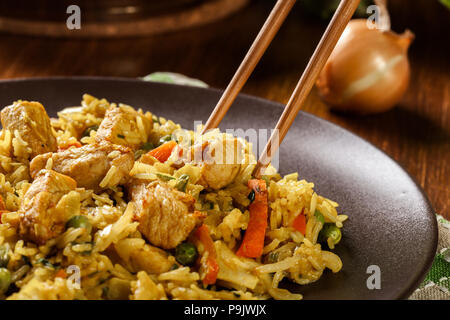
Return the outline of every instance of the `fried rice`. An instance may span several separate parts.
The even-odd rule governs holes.
[[[65,223],[62,230],[54,236],[36,241],[23,231],[27,193],[32,185],[41,176],[32,176],[30,165],[33,149],[19,130],[11,131],[4,124],[0,136],[0,298],[7,299],[211,299],[302,299],[302,295],[282,288],[282,282],[289,281],[302,285],[318,281],[327,268],[334,274],[342,269],[341,259],[333,251],[338,241],[322,234],[330,226],[340,231],[347,216],[337,212],[338,204],[315,193],[314,184],[301,179],[294,173],[282,177],[270,165],[263,177],[267,187],[268,216],[261,256],[251,258],[237,254],[251,218],[252,190],[247,186],[256,163],[251,144],[242,139],[237,139],[243,150],[239,165],[233,168],[232,179],[222,178],[229,168],[221,167],[208,176],[204,164],[177,159],[181,151],[175,150],[166,161],[159,161],[152,156],[142,160],[164,137],[171,136],[183,151],[183,142],[188,144],[199,138],[222,142],[234,138],[215,129],[202,136],[197,132],[184,130],[172,121],[126,105],[113,103],[85,94],[80,106],[66,108],[50,121],[52,134],[56,139],[58,149],[56,153],[99,143],[100,129],[108,109],[118,108],[135,113],[135,127],[126,127],[118,137],[134,151],[135,160],[125,178],[128,183],[122,183],[119,177],[120,165],[111,165],[94,189],[77,186],[55,201],[50,218],[62,215],[68,219],[81,216],[86,218],[81,225]],[[182,176],[187,178],[185,185],[174,193],[174,199],[187,203],[184,197],[189,197],[193,212],[200,215],[194,227],[176,247],[164,248],[143,230],[143,223],[135,216],[140,204],[130,197],[130,183],[144,184],[149,193],[153,185],[162,186],[170,192],[178,187]],[[184,265],[177,255],[179,246],[186,243],[195,243],[197,254],[195,262]],[[206,226],[213,243],[215,257],[193,238],[200,226]],[[207,258],[215,258],[218,269],[213,282],[205,280],[208,276],[204,263]],[[58,169],[55,155],[46,160],[42,170],[49,172],[58,171],[64,175],[63,169]],[[295,222],[302,215],[304,229],[298,227]],[[173,233],[179,233],[177,221],[170,221],[174,226]],[[30,228],[35,231],[39,222],[35,220]],[[169,197],[161,200],[162,205],[173,200]],[[111,151],[108,157],[113,158],[118,151]],[[88,170],[81,173],[88,176],[92,173]]]

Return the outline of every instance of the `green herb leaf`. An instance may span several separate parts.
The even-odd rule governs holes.
[[[190,177],[189,175],[185,174],[184,174],[179,177],[177,182],[176,187],[179,191],[185,192],[186,191],[186,187],[189,181]]]
[[[175,180],[176,179],[172,176],[165,174],[160,173],[156,173],[156,174],[161,180],[166,181],[166,182],[171,180]]]
[[[255,199],[255,191],[253,190],[251,190],[248,196],[248,198],[250,201],[251,204]]]
[[[314,214],[317,220],[323,223],[325,223],[325,221],[324,217],[320,211],[316,210]]]
[[[94,126],[87,127],[84,131],[82,135],[82,137],[89,137],[92,130],[93,131],[97,131],[99,127],[98,125],[92,125]]]
[[[54,268],[53,264],[48,261],[48,260],[44,258],[41,258],[37,260],[36,263],[37,264],[41,264],[47,267]]]

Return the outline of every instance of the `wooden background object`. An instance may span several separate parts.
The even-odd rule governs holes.
[[[350,116],[332,112],[322,103],[314,89],[309,96],[303,109],[339,125],[366,139],[383,150],[401,164],[424,189],[437,212],[450,219],[450,33],[450,12],[436,0],[391,0],[390,7],[393,30],[399,32],[409,27],[417,36],[409,51],[412,70],[410,87],[399,105],[391,111],[379,115],[364,117]],[[225,88],[239,65],[273,6],[275,1],[253,1],[250,5],[226,19],[208,25],[170,34],[128,39],[80,40],[41,38],[0,34],[0,78],[8,78],[65,75],[88,75],[138,77],[157,71],[174,71],[202,80],[214,87]],[[283,103],[287,102],[319,39],[327,24],[304,16],[300,6],[296,5],[244,87],[242,92]]]
[[[0,3],[0,31],[18,34],[58,37],[81,38],[145,36],[175,31],[196,26],[204,25],[223,18],[236,12],[248,4],[249,0],[172,0],[168,1],[118,0],[108,2],[104,0],[89,1],[47,0],[34,1],[31,5],[23,0]],[[66,21],[69,16],[66,12],[66,8],[73,3],[79,4],[82,20],[81,28],[77,30],[69,30],[66,25]],[[45,2],[47,5],[38,5]]]

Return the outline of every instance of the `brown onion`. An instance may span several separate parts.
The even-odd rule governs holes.
[[[399,35],[389,30],[383,31],[379,28],[369,29],[366,19],[356,19],[350,21],[320,75],[316,84],[324,101],[334,109],[362,114],[370,114],[382,112],[391,108],[399,102],[408,86],[410,75],[410,69],[407,52],[414,35],[408,30]]]

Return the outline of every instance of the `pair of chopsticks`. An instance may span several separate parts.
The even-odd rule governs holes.
[[[273,154],[277,151],[281,143],[305,101],[315,82],[320,72],[324,66],[349,21],[358,7],[360,0],[341,0],[340,4],[315,50],[308,64],[294,90],[275,128],[258,161],[253,173],[255,177],[260,178],[271,159]],[[220,99],[205,125],[202,132],[203,133],[218,126],[243,86],[252,72],[293,6],[296,0],[278,0],[262,28],[258,34],[247,54]]]

